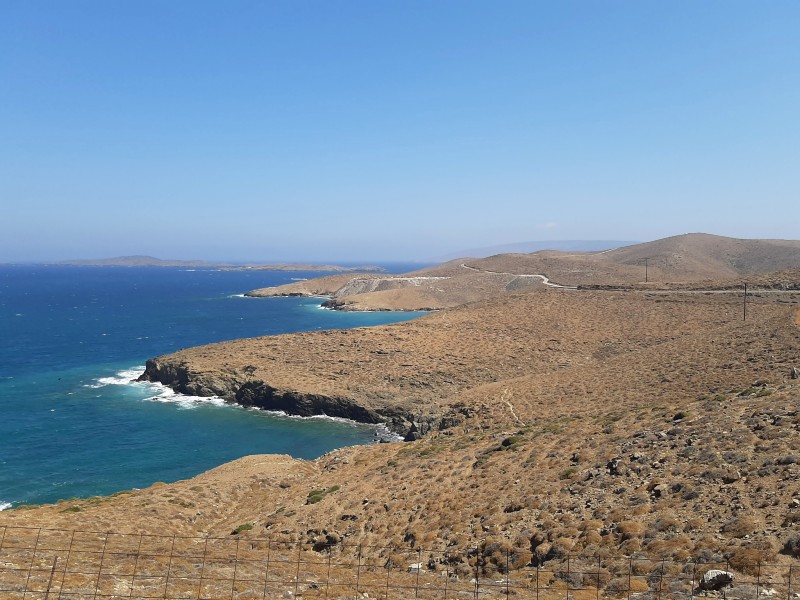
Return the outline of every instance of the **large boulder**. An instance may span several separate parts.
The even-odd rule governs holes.
[[[727,586],[732,584],[734,579],[734,574],[727,571],[713,569],[706,572],[700,581],[699,586],[700,590],[709,591],[718,591]]]

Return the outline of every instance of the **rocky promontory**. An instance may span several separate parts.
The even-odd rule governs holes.
[[[276,387],[260,379],[255,379],[250,375],[255,371],[246,367],[242,372],[223,372],[219,373],[195,372],[185,363],[171,361],[167,357],[147,360],[145,372],[140,376],[139,381],[159,382],[182,394],[205,397],[215,396],[242,406],[306,417],[323,415],[347,419],[366,424],[384,424],[394,433],[406,436],[416,427],[411,414],[402,408],[389,406],[377,408],[364,407],[356,401],[343,395],[330,395]]]

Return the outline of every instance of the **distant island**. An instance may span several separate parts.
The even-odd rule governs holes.
[[[202,261],[168,260],[142,255],[97,259],[72,259],[49,264],[69,266],[85,266],[94,267],[101,266],[124,267],[173,267],[196,268],[212,268],[228,270],[299,271],[338,272],[384,272],[384,268],[375,265],[355,266],[346,266],[326,264],[302,263],[237,264],[231,263]]]

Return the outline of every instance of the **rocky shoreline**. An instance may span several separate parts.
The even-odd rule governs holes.
[[[137,380],[160,383],[181,394],[205,397],[216,396],[230,403],[265,410],[282,412],[289,415],[302,417],[325,416],[345,419],[369,425],[384,425],[390,432],[402,437],[406,441],[415,440],[434,428],[441,429],[454,422],[452,415],[439,419],[432,416],[414,415],[404,407],[389,405],[379,408],[369,408],[346,396],[304,392],[297,390],[278,388],[260,379],[219,372],[213,374],[193,372],[186,364],[173,362],[161,357],[147,360],[145,371]]]

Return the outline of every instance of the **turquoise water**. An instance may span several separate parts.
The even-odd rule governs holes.
[[[319,300],[295,298],[243,298],[241,292],[313,276],[317,273],[190,270],[167,268],[125,268],[0,266],[0,509],[19,503],[39,503],[101,494],[189,477],[234,458],[255,453],[287,453],[300,458],[314,458],[334,448],[373,441],[378,432],[372,427],[323,418],[300,419],[240,408],[215,400],[179,396],[160,385],[132,382],[143,371],[145,359],[185,347],[229,339],[307,330],[341,328],[388,323],[413,318],[419,313],[346,313],[319,309]],[[396,271],[411,269],[398,265]]]

